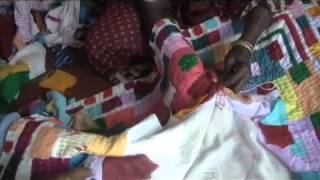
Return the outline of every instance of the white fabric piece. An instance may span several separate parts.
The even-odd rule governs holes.
[[[234,100],[230,98],[227,98],[226,105],[225,107],[229,109],[233,109],[234,111],[235,112],[240,114],[244,116],[249,118],[262,117],[268,115],[271,111],[270,103],[268,102],[252,102],[251,104],[247,104],[243,103],[240,101]]]
[[[139,141],[133,144],[128,147],[128,155],[146,154],[151,161],[159,166],[151,175],[152,179],[173,179],[177,180],[182,179],[290,179],[290,174],[284,165],[261,145],[257,140],[258,130],[252,121],[243,118],[233,113],[226,108],[220,109],[215,106],[215,100],[213,99],[203,105],[195,113],[179,124],[173,127],[168,127],[159,133]]]
[[[141,139],[148,137],[159,132],[163,129],[162,125],[161,125],[159,120],[155,114],[152,114],[144,120],[135,126],[131,128],[128,132],[128,142],[131,143],[138,141]]]
[[[251,120],[232,111],[239,111],[243,110],[247,111],[251,108],[255,109],[254,116],[266,113],[267,109],[262,111],[258,110],[261,104],[257,103],[251,106],[237,102],[226,97],[226,102],[222,108],[216,104],[221,101],[221,97],[215,96],[214,98],[200,106],[197,110],[183,121],[171,117],[166,127],[161,127],[154,114],[132,128],[128,130],[128,139],[127,156],[132,156],[144,154],[154,163],[159,166],[151,175],[151,179],[159,180],[166,179],[182,180],[183,179],[197,180],[206,179],[281,179],[283,180],[291,178],[290,174],[286,167],[275,157],[258,142],[258,134],[259,130]],[[102,175],[101,171],[103,158],[93,156],[85,166],[93,170],[93,176],[89,178],[102,179]]]
[[[79,22],[80,16],[80,1],[64,1],[63,5],[49,11],[45,19],[47,27],[47,28],[50,32],[50,34],[45,37],[45,40],[47,44],[47,46],[51,47],[57,44],[60,44],[74,46],[79,42],[74,39],[74,36],[76,31],[80,26]],[[48,17],[54,17],[52,18],[59,20],[57,21],[53,20]]]
[[[92,172],[91,176],[86,178],[86,180],[91,180],[93,179],[98,180],[102,179],[103,174],[102,167],[104,159],[104,157],[89,156],[87,160],[85,161],[84,166],[84,167],[88,168],[92,170]]]
[[[41,44],[36,42],[37,43],[32,43],[27,46],[21,50],[11,59],[9,63],[10,65],[14,65],[18,63],[19,62],[23,62],[27,64],[29,66],[30,70],[30,75],[29,73],[30,79],[33,79],[46,72],[45,64],[46,56],[46,50]]]

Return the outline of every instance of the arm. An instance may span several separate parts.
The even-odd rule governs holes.
[[[156,55],[156,59],[159,69],[161,75],[168,78],[170,83],[167,84],[168,88],[173,86],[175,90],[175,94],[171,102],[173,111],[176,112],[185,108],[192,107],[198,99],[208,94],[214,94],[215,89],[210,87],[213,85],[216,87],[216,79],[210,77],[206,72],[200,58],[198,57],[194,48],[182,34],[182,31],[177,23],[167,18],[173,18],[171,10],[171,3],[164,0],[158,0],[151,2],[140,1],[141,4],[137,3],[136,5],[141,19],[141,24],[150,39],[151,45]],[[162,51],[165,57],[163,57],[161,53]],[[210,92],[212,88],[214,92]]]
[[[224,82],[225,86],[230,88],[236,92],[240,91],[240,90],[250,78],[251,74],[250,64],[249,60],[251,56],[251,54],[245,47],[241,46],[234,46],[229,52],[226,57],[225,62]],[[257,6],[249,12],[245,18],[244,31],[240,39],[248,42],[254,46],[259,37],[263,30],[267,28],[270,24],[272,20],[272,13],[266,7],[262,6]]]
[[[141,26],[144,32],[147,36],[149,38],[153,27],[155,23],[164,18],[171,18],[173,17],[173,13],[171,11],[171,4],[170,0],[135,0],[134,3],[135,7],[137,10],[140,18]]]
[[[17,33],[19,33],[25,43],[31,40],[32,38],[32,19],[30,5],[28,1],[16,1],[14,5],[14,12],[15,22],[17,26]]]

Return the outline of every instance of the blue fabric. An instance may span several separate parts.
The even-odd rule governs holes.
[[[293,179],[296,180],[320,180],[320,172],[302,172],[300,173],[294,173],[293,175]]]
[[[20,118],[20,115],[17,113],[10,113],[12,114],[4,115],[0,115],[0,152],[4,151],[3,150],[4,145],[7,133],[11,125]]]
[[[59,120],[63,122],[66,127],[68,126],[71,121],[71,117],[66,113],[67,104],[67,100],[66,99],[63,95],[56,91],[51,91],[47,93],[47,97],[49,101],[53,101],[55,107],[57,112],[57,113],[53,115]]]
[[[44,101],[40,100],[41,101],[38,101],[36,105],[30,108],[30,112],[31,116],[33,114],[40,114],[45,112],[46,110],[46,103]]]
[[[8,64],[7,63],[5,60],[1,59],[0,60],[0,67]]]
[[[276,103],[276,104],[272,112],[262,120],[262,122],[264,125],[275,126],[281,126],[288,125],[288,113],[286,109],[287,109],[286,104],[283,100],[279,99]]]
[[[69,162],[69,166],[71,169],[79,167],[84,163],[88,156],[87,154],[81,154],[77,156],[71,158]]]

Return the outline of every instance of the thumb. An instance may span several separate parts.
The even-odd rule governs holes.
[[[231,73],[233,68],[235,64],[235,59],[232,55],[228,54],[225,59],[224,62],[225,67],[223,68],[225,68],[224,71],[226,75]]]

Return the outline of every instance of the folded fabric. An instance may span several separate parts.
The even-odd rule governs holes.
[[[46,50],[41,44],[36,42],[37,43],[34,43],[30,44],[21,50],[17,52],[17,54],[10,60],[9,64],[14,65],[18,63],[18,62],[22,62],[26,63],[29,67],[30,71],[30,79],[33,79],[46,72],[45,63],[46,54]]]
[[[51,101],[52,103],[48,103],[52,105],[51,110],[52,111],[53,111],[55,117],[59,120],[63,122],[64,126],[68,126],[70,122],[71,118],[66,112],[67,102],[66,98],[63,95],[56,91],[51,91],[47,93],[47,98],[49,102]]]
[[[52,33],[48,34],[45,38],[46,44],[49,48],[57,44],[69,45],[73,45],[77,44],[77,42],[74,37],[76,30],[80,27],[79,23],[80,15],[80,1],[63,1],[60,6],[57,7],[49,11],[47,15],[45,21],[46,21],[47,29]]]
[[[21,72],[9,76],[2,81],[0,83],[0,99],[3,99],[6,103],[10,103],[17,98],[20,92],[25,85],[30,81],[29,76],[29,72]]]
[[[29,66],[27,64],[23,63],[19,63],[15,65],[8,65],[0,66],[0,81],[4,80],[6,78],[11,75],[22,72],[29,72]]]
[[[0,152],[2,152],[5,144],[4,144],[7,134],[8,131],[11,125],[20,118],[20,115],[17,113],[10,113],[12,114],[4,115],[0,115]]]
[[[77,81],[76,77],[73,76],[65,72],[60,70],[56,70],[50,77],[40,82],[39,86],[43,88],[54,90],[56,90],[62,93],[63,93],[68,89],[72,88],[76,83]]]

